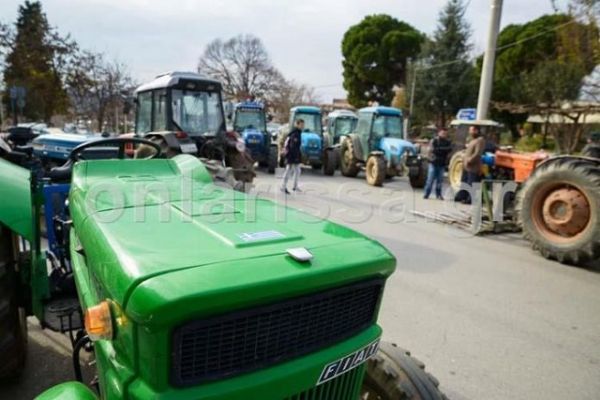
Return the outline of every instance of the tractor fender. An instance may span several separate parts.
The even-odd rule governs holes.
[[[583,161],[590,162],[600,167],[600,159],[595,158],[591,157],[582,156],[562,155],[556,156],[550,157],[544,160],[537,164],[536,169],[544,165],[549,165],[556,162],[564,160],[579,160]]]
[[[361,160],[366,161],[363,152],[361,144],[360,139],[357,134],[351,134],[346,136],[346,140],[350,140],[352,143],[353,147],[354,155],[357,160]]]
[[[55,386],[45,391],[36,397],[35,400],[97,400],[99,399],[92,390],[80,382],[73,381],[71,382],[66,382]]]
[[[32,205],[31,172],[27,169],[13,164],[3,159],[0,159],[0,197],[3,201],[0,210],[0,224],[5,225],[13,231],[30,241],[33,241],[33,218]]]

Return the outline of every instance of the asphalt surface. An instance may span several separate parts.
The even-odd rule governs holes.
[[[332,179],[306,169],[301,179],[303,193],[285,196],[278,191],[281,171],[275,176],[259,173],[254,193],[303,209],[312,214],[346,224],[380,241],[396,255],[398,262],[397,271],[388,282],[380,319],[385,339],[408,349],[427,365],[427,370],[440,380],[443,391],[453,400],[476,399],[492,400],[517,399],[600,399],[600,269],[597,263],[585,268],[569,267],[541,258],[516,234],[475,237],[467,232],[413,216],[411,210],[430,211],[451,210],[458,206],[449,201],[423,200],[421,191],[413,193],[405,179],[397,178],[386,182],[384,188],[369,188],[363,179],[349,179],[337,175]],[[41,331],[30,319],[30,351],[26,373],[21,382],[0,388],[0,399],[29,399],[52,385],[73,378],[68,340],[62,336]]]

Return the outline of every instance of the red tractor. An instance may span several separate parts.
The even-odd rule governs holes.
[[[531,243],[532,247],[541,253],[544,257],[568,264],[579,264],[600,258],[600,158],[585,156],[551,156],[546,152],[524,153],[502,149],[486,155],[492,160],[484,174],[487,180],[511,181],[517,183],[517,191],[504,202],[509,207],[506,214],[522,229],[524,237]],[[460,184],[460,176],[457,171],[462,171],[462,152],[458,151],[452,158],[449,168],[450,183],[456,189]],[[477,121],[471,121],[470,125],[478,125]]]

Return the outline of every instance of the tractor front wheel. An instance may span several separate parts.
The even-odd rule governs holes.
[[[360,170],[357,159],[355,155],[354,147],[351,138],[347,138],[342,141],[341,145],[340,154],[340,167],[342,174],[347,177],[356,177]]]
[[[384,158],[380,156],[370,156],[367,160],[366,167],[366,179],[368,184],[374,186],[382,186],[384,180],[386,176],[386,167]]]
[[[464,151],[458,151],[451,157],[448,168],[448,174],[449,182],[451,186],[455,193],[459,191],[461,186],[463,170],[464,156]]]
[[[569,157],[546,162],[536,169],[517,194],[517,219],[523,230],[524,237],[546,258],[557,260],[562,263],[577,265],[600,257],[600,164],[581,158]]]
[[[360,399],[375,400],[447,400],[446,396],[439,391],[439,382],[430,374],[425,372],[423,363],[412,357],[408,351],[401,349],[390,343],[382,342],[378,353],[367,362],[365,378],[362,386]]]
[[[324,158],[325,158],[324,162],[323,171],[324,175],[330,176],[334,175],[337,168],[338,160],[338,153],[337,149],[329,149],[325,151]]]
[[[409,180],[412,188],[416,189],[420,189],[425,187],[427,179],[428,173],[429,164],[427,160],[423,159],[419,165],[417,174],[409,174]]]
[[[27,328],[24,309],[19,305],[18,292],[18,275],[15,269],[15,259],[12,244],[12,236],[8,230],[0,227],[0,380],[8,380],[18,378],[24,368],[27,351]]]

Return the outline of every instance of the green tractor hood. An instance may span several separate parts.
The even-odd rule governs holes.
[[[0,158],[0,197],[2,204],[0,207],[0,223],[6,226],[18,234],[32,242],[32,231],[33,227],[32,214],[31,179],[31,175],[30,171]]]
[[[214,313],[220,308],[227,309],[243,301],[243,295],[231,296],[240,288],[252,288],[252,301],[265,300],[272,296],[352,281],[363,278],[388,276],[394,269],[395,261],[392,255],[380,245],[349,229],[273,203],[214,185],[202,164],[191,156],[183,155],[167,160],[108,160],[81,162],[75,166],[70,197],[72,219],[84,257],[91,273],[92,287],[103,287],[97,298],[108,297],[120,304],[132,318],[148,323],[164,323],[192,302],[202,311]],[[288,249],[302,247],[314,254],[310,262],[299,262],[288,254]],[[208,299],[215,299],[221,292],[224,296],[216,303]]]

